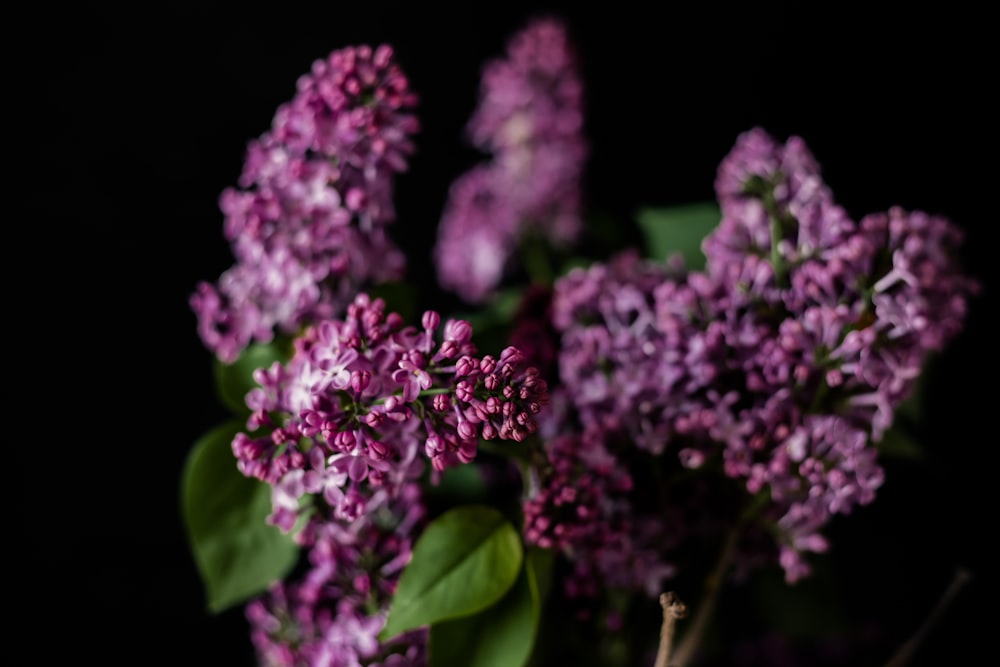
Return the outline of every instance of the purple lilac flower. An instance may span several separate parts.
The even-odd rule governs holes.
[[[746,479],[751,493],[767,486],[780,516],[781,560],[790,581],[808,572],[800,553],[826,548],[818,529],[833,515],[870,501],[882,480],[873,445],[892,423],[895,409],[910,394],[930,352],[941,349],[961,328],[969,300],[978,286],[961,272],[957,259],[960,231],[943,218],[897,208],[853,222],[837,204],[820,178],[817,164],[798,137],[780,146],[758,128],[741,136],[731,154],[720,165],[717,189],[724,215],[722,224],[705,240],[706,282],[712,285],[717,320],[737,327],[729,332],[728,376],[739,379],[736,420],[750,428],[746,438],[729,440],[722,455],[727,474]],[[785,443],[814,443],[824,451],[821,464],[789,459]],[[808,501],[796,499],[789,489],[808,496]]]
[[[440,284],[470,302],[483,301],[501,281],[509,259],[521,238],[530,233],[561,246],[576,240],[582,228],[580,217],[580,181],[588,150],[582,134],[582,85],[566,28],[555,19],[542,19],[534,21],[511,39],[506,56],[484,66],[479,103],[467,127],[472,143],[492,155],[490,160],[455,180],[439,226],[435,253]]]
[[[501,281],[509,258],[515,249],[520,221],[518,211],[498,184],[493,165],[476,166],[453,182],[439,228],[439,235],[434,250],[439,282],[442,287],[455,293],[470,303],[480,302],[486,299]]]
[[[302,498],[309,495],[314,505],[310,521],[352,521],[394,499],[402,488],[420,474],[425,456],[436,471],[475,459],[479,438],[522,441],[537,429],[536,416],[548,401],[546,383],[515,347],[506,347],[499,356],[475,356],[471,326],[463,320],[450,320],[443,325],[437,312],[425,311],[420,328],[405,326],[399,314],[385,312],[384,302],[361,293],[347,309],[345,319],[319,321],[296,341],[296,353],[286,366],[278,363],[254,373],[260,387],[247,394],[247,405],[253,410],[246,433],[237,434],[232,444],[241,472],[274,485],[272,523],[289,532],[304,513]],[[298,536],[308,541],[308,530]]]
[[[877,437],[891,422],[894,409],[909,396],[928,354],[940,350],[960,332],[964,322],[970,297],[978,292],[980,285],[957,270],[957,255],[962,238],[961,231],[945,219],[917,211],[912,213],[896,207],[885,213],[866,216],[860,223],[858,235],[867,242],[862,247],[875,249],[865,259],[870,267],[865,287],[871,297],[862,314],[863,321],[870,321],[871,334],[862,328],[848,333],[841,346],[831,352],[846,385],[858,387],[851,397],[852,405],[866,411],[873,410],[873,430]]]
[[[545,463],[522,504],[524,519],[523,534],[527,544],[555,550],[570,562],[572,568],[563,583],[563,593],[571,600],[582,617],[588,617],[596,601],[607,591],[639,591],[651,597],[659,594],[662,581],[673,574],[674,568],[662,559],[669,536],[655,508],[644,506],[634,495],[633,479],[626,466],[605,444],[603,434],[595,430],[580,432],[570,419],[571,403],[562,393],[555,401],[562,407],[548,413],[543,426]]]
[[[548,18],[533,21],[509,41],[506,58],[489,62],[483,69],[480,103],[469,123],[469,133],[474,144],[493,154],[495,163],[508,177],[511,188],[507,193],[517,201],[517,208],[555,242],[570,242],[578,235],[581,224],[578,215],[580,170],[588,151],[582,136],[582,82],[579,76],[576,56],[566,28],[559,20]]]
[[[669,279],[666,269],[660,264],[641,260],[632,251],[616,255],[609,263],[574,269],[555,283],[552,304],[552,323],[561,336],[558,366],[561,383],[570,389],[568,393],[584,429],[595,429],[609,437],[627,436],[641,449],[654,453],[662,452],[670,437],[671,427],[663,412],[680,408],[674,386],[682,380],[685,372],[683,347],[690,341],[688,335],[665,334],[658,326],[654,300],[654,290]]]
[[[393,502],[382,507],[377,514],[365,515],[348,524],[336,523],[314,524],[309,553],[309,569],[299,581],[275,583],[269,593],[247,604],[246,615],[251,627],[251,638],[261,664],[270,667],[359,667],[363,665],[414,667],[426,665],[427,629],[412,631],[383,643],[377,637],[384,626],[390,603],[401,573],[411,557],[413,536],[422,524],[425,513],[418,484],[406,484]]]
[[[771,503],[765,514],[776,522],[781,561],[790,582],[809,572],[802,553],[827,548],[820,531],[833,515],[871,501],[882,479],[874,445],[892,422],[895,409],[909,395],[929,353],[942,348],[961,328],[969,300],[978,286],[962,274],[956,259],[961,234],[943,218],[897,208],[853,222],[834,202],[805,143],[795,137],[781,146],[760,129],[742,135],[720,167],[716,185],[724,219],[702,244],[707,258],[705,271],[672,276],[662,265],[646,265],[627,255],[566,274],[554,284],[551,321],[559,333],[559,382],[585,430],[597,430],[606,441],[625,437],[637,448],[657,455],[672,447],[684,468],[719,465],[727,476],[743,481],[751,495],[767,491]]]
[[[723,217],[717,229],[704,242],[703,247],[707,260],[709,273],[726,272],[730,264],[741,264],[749,257],[771,257],[772,250],[783,263],[797,263],[816,256],[841,243],[854,226],[843,209],[833,202],[832,193],[822,180],[819,165],[801,138],[793,136],[782,146],[759,127],[738,136],[736,144],[719,166],[715,186]],[[779,267],[772,266],[777,280]]]
[[[858,408],[856,416],[877,439],[892,421],[892,410],[908,395],[929,351],[939,350],[961,328],[968,299],[978,287],[960,272],[956,262],[961,231],[942,218],[895,208],[884,214],[869,215],[856,225],[832,204],[811,157],[798,139],[793,138],[781,149],[759,129],[742,136],[731,154],[722,164],[717,185],[721,201],[732,203],[731,213],[705,243],[710,273],[724,283],[734,284],[729,276],[737,266],[770,265],[772,276],[778,271],[759,248],[745,247],[737,240],[758,224],[756,216],[741,216],[741,202],[773,202],[765,216],[781,218],[782,237],[777,244],[780,254],[785,283],[740,280],[733,286],[744,291],[759,320],[774,332],[762,353],[746,365],[756,390],[778,391],[792,381],[806,394],[829,389]],[[746,155],[768,153],[780,168],[752,173],[733,165],[759,164]],[[810,200],[801,193],[808,182],[814,204],[797,208],[794,203]],[[806,235],[803,220],[822,222]],[[741,260],[729,250],[740,246],[746,252]],[[743,178],[744,188],[739,191],[734,174]],[[762,190],[753,190],[766,180]]]
[[[388,46],[343,48],[314,63],[311,72],[300,78],[294,98],[276,111],[271,130],[249,144],[239,187],[225,190],[219,200],[225,218],[224,231],[238,263],[214,285],[201,282],[191,300],[203,342],[222,360],[231,363],[252,340],[268,342],[276,329],[293,334],[308,322],[338,315],[362,284],[401,277],[406,261],[389,237],[386,228],[395,218],[392,200],[394,175],[406,169],[406,157],[415,150],[411,138],[417,129],[417,118],[408,111],[417,101]]]
[[[883,471],[876,461],[877,451],[868,443],[868,434],[851,426],[844,418],[828,415],[807,415],[799,426],[778,446],[770,451],[770,461],[753,464],[747,484],[749,490],[754,493],[768,483],[772,500],[784,513],[776,520],[784,543],[781,547],[780,561],[790,582],[810,573],[808,566],[800,557],[803,551],[824,552],[828,547],[827,540],[818,532],[837,513],[850,513],[853,507],[870,503],[884,480]]]

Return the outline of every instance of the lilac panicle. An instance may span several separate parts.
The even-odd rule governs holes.
[[[490,154],[490,159],[457,179],[451,189],[439,227],[435,253],[440,284],[470,302],[479,302],[488,297],[501,280],[512,253],[523,236],[531,233],[560,246],[576,240],[583,226],[580,217],[580,180],[588,149],[582,133],[582,84],[565,25],[553,19],[538,19],[511,38],[505,58],[490,61],[483,70],[479,103],[467,127],[472,143]]]
[[[607,590],[636,591],[649,596],[657,595],[664,580],[673,574],[674,568],[663,560],[663,535],[662,518],[633,498],[633,479],[627,468],[604,444],[602,433],[595,431],[577,433],[570,422],[549,413],[547,420],[551,436],[546,439],[544,448],[547,464],[541,471],[537,486],[522,502],[524,518],[523,535],[527,544],[558,551],[570,561],[573,569],[563,582],[565,596],[575,601],[579,613],[586,615],[594,601]]]
[[[458,178],[452,183],[439,228],[439,233],[434,252],[439,282],[442,287],[454,292],[469,303],[483,302],[501,281],[509,258],[514,253],[520,221],[518,211],[502,189],[498,187],[500,180],[494,175],[494,166],[485,164],[475,167]]]
[[[399,490],[420,474],[424,458],[438,471],[475,459],[479,438],[522,441],[537,429],[536,416],[548,402],[547,384],[516,348],[508,347],[497,356],[477,356],[469,323],[458,319],[442,323],[439,314],[429,310],[422,317],[421,328],[405,325],[398,313],[386,313],[384,301],[359,294],[341,319],[319,321],[296,340],[296,353],[287,365],[275,364],[254,374],[260,387],[247,394],[247,404],[253,412],[246,433],[238,434],[232,444],[241,472],[274,485],[272,522],[288,532],[303,515],[302,498],[308,495],[316,505],[309,521],[351,521],[395,498]]]
[[[704,242],[706,270],[674,276],[663,266],[644,267],[633,255],[575,270],[557,280],[553,291],[552,321],[559,334],[559,380],[581,423],[613,440],[625,437],[640,449],[657,455],[672,447],[684,468],[720,465],[725,475],[743,481],[750,494],[767,493],[771,503],[765,513],[776,521],[781,562],[790,582],[809,572],[802,553],[826,548],[820,531],[832,516],[871,501],[883,478],[875,449],[900,403],[909,396],[930,352],[939,350],[961,330],[969,300],[979,288],[957,265],[961,232],[944,218],[897,208],[854,222],[834,201],[806,144],[794,137],[781,145],[759,128],[743,134],[719,168],[716,187],[724,218]]]
[[[829,547],[827,541],[819,532],[836,513],[849,513],[856,506],[871,503],[884,479],[883,471],[876,461],[877,451],[868,443],[868,434],[852,426],[844,418],[828,415],[806,415],[800,425],[782,442],[770,451],[770,459],[752,465],[747,485],[752,492],[767,484],[776,508],[780,508],[776,524],[780,530],[780,562],[786,573],[786,579],[791,582],[809,574],[810,568],[801,555],[804,551],[823,552]]]
[[[203,281],[191,299],[203,341],[221,360],[231,363],[252,340],[268,342],[276,329],[293,334],[310,321],[338,315],[362,284],[401,277],[406,260],[387,234],[387,227],[395,218],[392,200],[394,176],[407,168],[406,157],[413,152],[412,135],[418,130],[416,117],[409,111],[417,101],[388,46],[343,48],[314,63],[311,71],[299,79],[295,96],[276,111],[271,130],[249,144],[239,187],[225,190],[219,200],[225,218],[224,231],[238,262],[214,285]]]
[[[379,640],[401,572],[412,556],[413,540],[424,519],[425,512],[418,484],[407,484],[394,501],[381,508],[377,514],[363,516],[348,524],[330,523],[315,525],[308,556],[309,568],[300,580],[275,583],[268,593],[250,602],[245,611],[251,630],[251,639],[261,664],[270,667],[355,667],[362,664],[404,667],[422,667],[427,664],[427,630],[415,630],[385,642]]]
[[[658,331],[653,299],[653,289],[667,279],[667,273],[660,265],[639,259],[634,253],[622,253],[609,263],[574,269],[555,283],[552,304],[552,323],[561,336],[558,365],[561,382],[569,389],[568,395],[585,429],[596,429],[609,435],[627,434],[638,447],[657,453],[663,450],[668,435],[663,429],[665,422],[659,414],[672,406],[671,385],[678,380],[679,359],[665,347],[671,343]]]
[[[407,170],[407,157],[414,151],[412,136],[418,129],[418,119],[409,111],[418,102],[406,77],[395,62],[392,48],[384,45],[374,48],[362,46],[333,51],[325,60],[315,61],[310,72],[298,79],[296,96],[277,110],[273,131],[274,141],[296,154],[322,156],[330,161],[346,207],[357,215],[362,229],[392,221],[394,217],[392,202],[392,174]]]
[[[725,271],[730,263],[743,263],[749,255],[771,258],[772,250],[783,262],[802,262],[842,243],[854,226],[844,210],[834,203],[832,193],[822,180],[819,165],[801,138],[793,136],[782,146],[759,127],[740,134],[734,147],[719,166],[715,186],[723,217],[717,229],[705,239],[703,246],[710,274]]]
[[[962,328],[968,300],[979,287],[960,271],[957,261],[962,232],[944,218],[895,208],[886,213],[869,215],[856,224],[835,203],[802,139],[792,138],[782,147],[759,128],[743,134],[720,167],[716,187],[724,212],[723,222],[705,241],[709,275],[729,294],[741,293],[726,303],[727,318],[744,317],[751,308],[760,327],[769,332],[751,358],[743,362],[751,390],[774,394],[794,382],[799,404],[809,405],[808,398],[822,390],[847,403],[853,416],[877,441],[892,421],[894,409],[910,392],[930,352],[939,350]],[[771,231],[782,234],[772,244]],[[763,278],[747,279],[750,272]]]
[[[468,130],[474,144],[491,153],[500,172],[507,175],[510,188],[506,195],[516,200],[521,215],[540,227],[543,234],[558,242],[572,241],[578,235],[581,224],[578,215],[580,169],[588,150],[583,138],[583,85],[578,73],[577,59],[565,25],[552,17],[533,21],[510,39],[505,58],[488,62],[483,70],[480,102],[469,123]]]

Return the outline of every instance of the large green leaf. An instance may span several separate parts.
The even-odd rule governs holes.
[[[660,262],[676,252],[683,256],[687,269],[698,270],[704,267],[705,258],[701,250],[701,242],[718,224],[721,218],[721,212],[715,202],[708,202],[663,208],[643,208],[637,214],[637,221],[644,238],[647,256]]]
[[[206,434],[196,442],[188,457],[183,474],[182,489],[182,510],[194,558],[206,588],[207,605],[211,612],[217,613],[264,591],[271,583],[284,577],[294,565],[298,556],[298,547],[291,538],[265,522],[271,510],[270,487],[266,484],[243,476],[237,468],[231,445],[234,435],[244,428],[240,422],[232,421],[219,426]]]
[[[431,625],[429,645],[431,667],[523,667],[530,657],[536,637],[541,612],[542,598],[537,570],[547,570],[552,561],[547,553],[530,551],[524,561],[524,565],[514,585],[498,603],[477,614]]]
[[[268,344],[253,344],[246,348],[233,364],[226,364],[216,360],[215,365],[215,373],[218,393],[223,402],[238,414],[248,414],[249,410],[245,403],[246,394],[258,385],[253,379],[253,372],[260,368],[268,368],[274,361],[287,362],[287,356],[277,343]]]
[[[518,532],[496,509],[480,505],[469,505],[456,508],[441,515],[428,526],[415,544],[412,558],[401,576],[381,638],[388,639],[408,630],[472,614],[493,605],[511,588],[521,567],[523,552]]]

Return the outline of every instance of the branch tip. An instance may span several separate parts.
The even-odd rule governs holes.
[[[687,612],[687,607],[674,592],[667,592],[660,595],[659,601],[664,613],[665,618],[668,614],[675,619],[680,619],[685,617]]]

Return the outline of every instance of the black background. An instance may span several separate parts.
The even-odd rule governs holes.
[[[986,39],[987,18],[952,6],[887,15],[827,8],[804,12],[782,3],[744,3],[735,9],[640,9],[625,3],[504,3],[502,7],[429,8],[425,3],[200,3],[156,5],[47,7],[25,22],[27,49],[15,55],[6,98],[17,159],[9,251],[11,361],[22,373],[8,446],[15,454],[20,532],[8,548],[30,556],[25,570],[11,570],[29,650],[45,665],[59,653],[100,664],[251,665],[253,655],[240,609],[209,617],[180,521],[178,487],[184,458],[196,437],[228,415],[214,395],[210,355],[201,345],[187,300],[199,280],[214,281],[231,263],[216,199],[239,175],[246,142],[267,129],[276,106],[292,97],[296,78],[332,50],[358,43],[391,43],[421,100],[417,154],[398,183],[396,235],[409,254],[409,271],[426,304],[433,301],[432,237],[450,181],[477,158],[463,142],[462,127],[475,105],[480,65],[502,53],[506,39],[532,16],[551,11],[566,19],[580,54],[587,95],[587,132],[592,145],[586,185],[587,207],[628,217],[638,205],[670,205],[711,199],[715,168],[740,132],[760,124],[780,139],[798,133],[811,146],[838,200],[855,218],[896,204],[949,216],[967,231],[966,266],[986,287],[973,306],[967,329],[935,366],[930,392],[923,463],[887,461],[887,482],[876,503],[831,526],[835,564],[847,574],[841,593],[860,619],[878,619],[903,640],[925,617],[959,565],[976,575],[932,634],[917,664],[969,664],[992,630],[990,590],[995,562],[995,366],[989,322],[996,303],[993,237],[996,218],[995,51]]]

